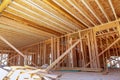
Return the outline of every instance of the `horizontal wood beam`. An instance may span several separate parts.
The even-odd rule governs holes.
[[[105,30],[111,28],[116,27],[120,24],[119,23],[120,20],[119,19],[114,21],[106,23],[105,24],[94,27],[92,28],[96,31],[98,31]]]
[[[80,71],[78,70],[82,71],[86,71],[95,72],[100,72],[104,69],[100,68],[86,68],[74,67],[73,68],[69,67],[63,67],[56,69],[59,70],[68,70],[68,71],[72,70],[70,71],[74,70],[72,71],[76,70]]]
[[[15,52],[12,50],[2,49],[1,48],[0,53],[6,53]]]

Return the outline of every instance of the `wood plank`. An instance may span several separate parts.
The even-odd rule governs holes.
[[[63,67],[56,69],[59,70],[65,70],[66,72],[66,70],[70,71],[74,70],[72,71],[77,70],[80,71],[78,70],[82,71],[95,72],[100,72],[104,69],[100,68],[85,68],[73,67],[75,68],[67,67]]]
[[[95,28],[94,26],[94,31],[98,31],[105,30],[111,28],[113,28],[114,25],[114,27],[118,26],[118,20],[110,22],[109,22],[105,24],[96,26]]]

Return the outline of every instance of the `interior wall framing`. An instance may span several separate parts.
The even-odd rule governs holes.
[[[113,21],[99,26],[93,27],[95,28],[90,28],[83,30],[77,31],[79,32],[70,33],[60,37],[50,37],[52,38],[44,41],[43,41],[27,46],[24,47],[20,49],[27,57],[29,59],[26,64],[32,66],[42,66],[43,64],[47,64],[49,65],[58,58],[68,49],[78,40],[80,39],[80,40],[79,44],[72,49],[67,56],[66,56],[53,68],[55,69],[68,68],[104,68],[106,67],[106,63],[109,63],[110,66],[114,66],[116,64],[120,66],[120,62],[119,64],[120,58],[116,58],[116,60],[119,62],[112,62],[113,59],[112,56],[116,57],[120,57],[120,29],[119,20],[115,21]],[[16,53],[15,51],[11,50],[6,50],[6,52],[3,51],[5,50],[1,50],[0,53],[0,61],[1,61],[6,57],[2,57],[3,54],[8,54],[7,59],[6,61],[0,62],[2,64],[5,62],[7,62],[9,66],[21,65],[21,66],[25,64],[24,58]],[[34,63],[35,65],[31,64]]]

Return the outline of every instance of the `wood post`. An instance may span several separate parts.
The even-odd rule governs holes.
[[[50,52],[51,56],[51,62],[50,65],[54,60],[54,56],[53,58],[54,54],[54,39],[55,38],[51,37],[51,54]]]

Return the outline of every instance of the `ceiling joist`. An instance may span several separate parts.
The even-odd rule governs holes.
[[[89,27],[91,27],[89,25],[84,22],[74,14],[70,11],[68,10],[66,4],[63,2],[59,0],[53,0],[53,2],[54,2],[66,11],[74,17],[83,24],[88,28]]]
[[[108,1],[110,5],[114,15],[116,20],[117,20],[117,16],[114,8],[112,2],[112,0],[108,0]]]
[[[72,6],[82,14],[85,18],[95,26],[95,23],[90,19],[78,8],[72,1],[73,0],[67,0]]]
[[[95,0],[95,1],[102,12],[106,18],[109,23],[110,20],[107,15],[100,3],[99,0]]]
[[[85,0],[81,0],[81,1],[86,7],[94,16],[102,25],[102,22],[94,12],[90,7],[89,3]]]

